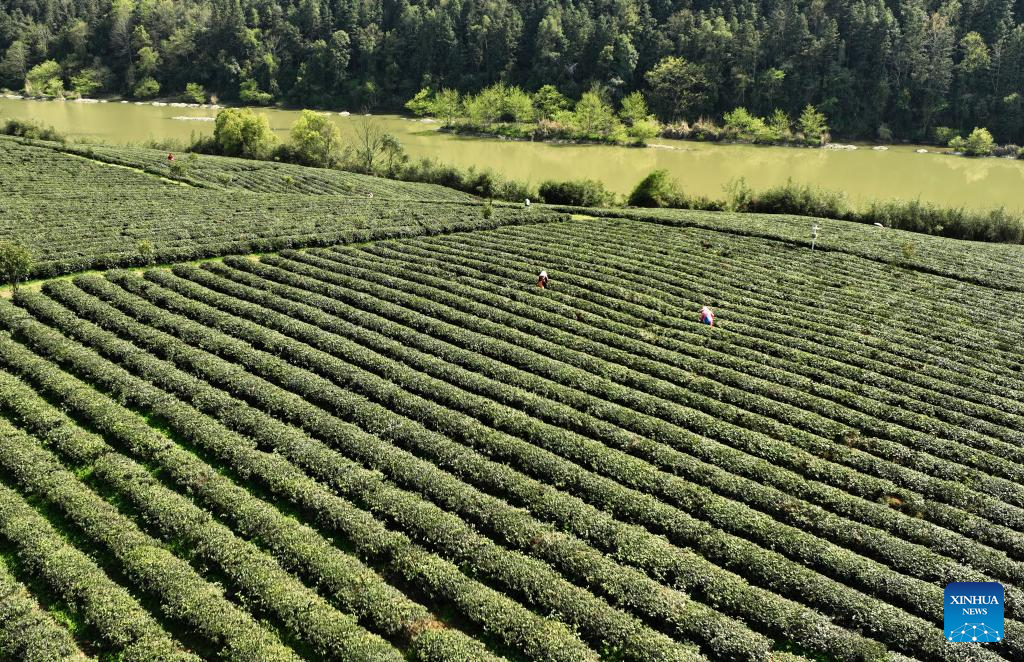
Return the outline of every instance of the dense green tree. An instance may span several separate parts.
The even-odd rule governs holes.
[[[30,55],[28,46],[20,40],[14,40],[7,48],[3,58],[0,62],[0,83],[16,88],[23,83],[28,72],[28,64]]]
[[[712,96],[712,84],[702,67],[679,57],[672,56],[662,60],[645,75],[654,107],[659,116],[668,121],[698,117],[709,110]]]
[[[813,106],[813,105],[809,104],[803,109],[798,121],[799,128],[808,143],[816,144],[821,143],[827,140],[829,135],[829,129],[825,115]]]
[[[82,70],[71,77],[71,86],[72,90],[84,96],[88,96],[93,94],[102,88],[102,82],[100,73],[95,69],[89,68]]]
[[[5,240],[0,242],[0,278],[4,284],[10,284],[16,289],[19,283],[28,277],[34,267],[34,260],[28,250],[19,243]]]
[[[551,119],[556,113],[566,110],[571,106],[570,101],[554,86],[549,84],[543,86],[534,93],[533,98],[533,105],[536,112],[536,116],[540,119]]]
[[[196,103],[205,103],[207,95],[205,90],[202,85],[192,82],[186,84],[184,93],[183,94],[183,99],[189,102]]]
[[[31,68],[26,75],[24,86],[26,93],[36,95],[62,96],[64,89],[60,64],[53,60],[48,60]]]
[[[214,141],[220,153],[230,156],[241,156],[251,158],[264,158],[273,150],[278,140],[272,131],[265,115],[259,114],[250,109],[226,109],[218,113],[215,122]]]
[[[984,128],[975,128],[968,137],[965,142],[964,152],[971,156],[986,156],[991,155],[995,147],[995,142],[990,132]]]
[[[574,124],[576,128],[582,135],[587,137],[604,138],[611,137],[622,128],[611,105],[597,93],[592,91],[584,94],[576,105],[573,114]]]
[[[441,119],[445,126],[451,126],[462,111],[462,99],[460,94],[457,89],[445,88],[435,94],[431,102],[430,109],[435,116]]]
[[[661,169],[652,172],[639,182],[626,200],[628,205],[640,207],[670,207],[677,206],[680,201],[684,197],[677,182],[672,179],[667,170]]]
[[[397,110],[421,88],[459,90],[477,117],[487,117],[477,93],[498,83],[532,94],[535,116],[547,120],[571,106],[549,93],[555,89],[576,101],[596,83],[615,104],[637,90],[644,92],[651,109],[662,122],[717,120],[738,105],[749,109],[753,116],[769,117],[776,108],[795,118],[810,103],[829,117],[835,133],[850,137],[930,138],[936,126],[948,126],[965,135],[975,126],[989,126],[998,141],[1024,143],[1024,1],[1008,0],[706,0],[696,3],[658,0],[540,1],[512,0],[288,0],[16,0],[0,5],[0,87],[23,88],[36,66],[45,65],[29,82],[31,93],[60,93],[65,85],[80,93],[179,94],[189,82],[202,86],[210,97],[249,103],[286,103],[306,107]]]
[[[305,109],[292,127],[290,133],[292,154],[296,161],[303,164],[317,167],[332,168],[340,164],[343,154],[343,147],[340,128],[324,114]]]
[[[414,97],[405,103],[405,108],[417,116],[423,116],[434,113],[434,105],[431,93],[428,88],[421,88]]]

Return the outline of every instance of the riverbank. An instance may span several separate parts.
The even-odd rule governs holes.
[[[412,160],[430,159],[462,170],[488,171],[536,187],[543,181],[596,180],[618,196],[627,196],[636,184],[653,170],[664,169],[681,182],[688,194],[718,198],[728,184],[741,178],[757,191],[785,184],[788,179],[829,190],[843,190],[851,204],[866,204],[872,199],[916,199],[939,206],[986,210],[995,207],[1024,211],[1024,163],[1003,159],[939,158],[931,147],[928,154],[917,154],[918,145],[892,144],[886,151],[874,151],[861,144],[857,150],[789,149],[768,146],[658,139],[650,141],[651,149],[598,145],[578,145],[463,137],[438,131],[440,124],[390,115],[373,115],[373,124],[396,137]],[[72,140],[120,145],[172,141],[188,146],[196,137],[213,135],[216,110],[113,103],[62,103],[0,99],[0,118],[32,121],[55,128]],[[289,130],[300,113],[274,108],[260,109],[281,141],[289,140]],[[330,120],[340,127],[345,144],[354,145],[356,131],[364,118],[331,113]]]
[[[586,146],[590,145],[634,148],[679,149],[679,147],[650,141],[659,140],[726,145],[740,145],[847,151],[862,149],[885,151],[898,147],[913,147],[916,154],[939,154],[972,158],[995,158],[1024,160],[1024,150],[1015,145],[992,145],[990,153],[978,154],[939,144],[917,145],[907,142],[828,142],[812,145],[801,139],[760,140],[739,138],[721,126],[704,119],[692,125],[681,123],[661,125],[657,135],[642,141],[612,136],[568,137],[562,132],[541,128],[536,124],[494,126],[489,129],[463,124],[445,125],[437,118],[367,113],[353,113],[347,110],[319,108],[315,112],[338,117],[386,117],[435,127],[438,132],[460,137],[503,141],[547,144],[559,146],[573,145]],[[25,95],[5,89],[0,91],[0,100],[65,103],[72,104],[117,104],[129,106],[215,111],[227,108],[250,108],[270,112],[300,112],[303,108],[279,104],[255,106],[227,103],[198,103],[181,101],[180,96],[162,97],[146,100],[126,99],[120,96],[96,97],[71,96],[57,97]],[[179,121],[212,122],[214,118],[181,115],[170,118]]]

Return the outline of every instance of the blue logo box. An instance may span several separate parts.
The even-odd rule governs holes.
[[[944,624],[945,635],[948,641],[973,643],[1000,642],[1005,635],[1004,628],[1004,587],[996,582],[955,582],[947,585],[945,589]]]

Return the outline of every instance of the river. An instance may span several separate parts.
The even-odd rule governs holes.
[[[1024,161],[992,158],[972,159],[934,153],[918,154],[915,146],[896,145],[884,151],[863,147],[850,151],[704,143],[655,139],[656,146],[637,148],[596,145],[564,145],[459,137],[437,131],[438,125],[392,115],[373,116],[398,138],[412,157],[431,157],[458,167],[490,168],[506,176],[535,183],[548,179],[598,179],[616,193],[625,194],[652,169],[666,168],[690,194],[720,197],[727,183],[741,177],[755,190],[791,180],[845,192],[852,201],[891,198],[916,198],[945,205],[1024,210]],[[0,118],[32,119],[71,136],[118,144],[172,138],[187,140],[194,134],[211,134],[217,109],[179,107],[128,102],[90,103],[0,98]],[[298,111],[261,108],[274,130],[284,138]],[[344,132],[351,132],[361,117],[330,114]]]

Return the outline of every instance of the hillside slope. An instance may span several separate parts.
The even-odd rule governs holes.
[[[88,654],[153,652],[174,656],[367,659],[666,659],[1011,660],[1024,658],[1021,579],[1024,574],[1024,355],[1019,348],[1022,295],[838,250],[812,251],[798,244],[711,228],[621,219],[582,219],[381,241],[150,270],[87,275],[20,290],[0,311],[0,550],[15,579],[74,616],[78,645]],[[1006,589],[1006,639],[984,647],[950,643],[942,636],[943,585],[953,581],[1000,581]],[[113,596],[116,585],[127,587],[114,620],[75,596]],[[82,570],[70,581],[40,560],[53,548]],[[713,330],[695,320],[700,305],[712,305],[720,320]],[[541,268],[553,277],[547,291],[533,284]]]
[[[145,170],[123,166],[117,159],[98,160],[103,147],[76,148],[89,157],[67,153],[54,144],[32,144],[0,136],[0,178],[4,194],[0,199],[0,235],[25,245],[37,260],[33,277],[42,278],[90,269],[192,260],[206,257],[278,250],[289,247],[316,246],[476,227],[493,227],[506,223],[537,222],[557,216],[539,209],[524,217],[518,209],[499,208],[487,219],[472,197],[442,187],[407,183],[341,172],[232,159],[201,158],[195,176],[224,172],[238,173],[238,186],[204,188],[168,179],[163,155],[150,154],[157,164]],[[142,167],[146,151],[111,148],[134,158],[121,161]],[[277,193],[278,185],[282,172],[289,173],[297,192]],[[257,181],[261,191],[244,190],[240,185],[255,186]],[[322,185],[319,195],[307,190]]]

